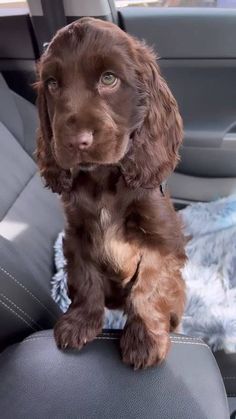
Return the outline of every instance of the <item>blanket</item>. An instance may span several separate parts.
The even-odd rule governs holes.
[[[186,246],[188,260],[183,270],[183,277],[186,283],[187,299],[185,311],[180,331],[186,334],[202,338],[214,351],[223,349],[228,352],[236,352],[236,194],[210,203],[195,203],[178,212],[183,221],[185,235],[191,237]],[[67,309],[70,303],[67,293],[67,287],[65,267],[65,262],[62,249],[63,232],[61,232],[55,243],[55,258],[56,272],[52,279],[52,296],[64,313]],[[105,310],[104,328],[120,329],[124,326],[126,319],[124,314],[118,310]]]

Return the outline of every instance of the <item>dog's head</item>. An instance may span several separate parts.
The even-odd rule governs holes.
[[[91,170],[98,165],[119,164],[127,184],[131,187],[154,187],[170,174],[178,160],[178,149],[182,139],[182,125],[176,102],[160,74],[154,54],[147,46],[128,35],[114,24],[90,18],[83,18],[60,30],[52,40],[40,61],[38,68],[38,104],[40,120],[40,128],[38,138],[37,158],[41,173],[49,187],[59,193],[70,188],[72,168],[79,167],[83,170]]]

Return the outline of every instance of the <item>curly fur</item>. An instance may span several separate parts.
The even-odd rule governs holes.
[[[55,338],[59,348],[74,347],[79,349],[101,331],[105,307],[123,308],[128,318],[121,341],[122,359],[137,368],[150,366],[164,360],[169,347],[168,331],[176,329],[184,309],[184,285],[180,271],[185,261],[184,244],[181,226],[168,196],[162,196],[159,185],[172,172],[178,161],[178,150],[182,140],[182,123],[176,102],[160,72],[155,56],[152,50],[111,23],[89,18],[84,18],[58,31],[38,65],[38,103],[40,122],[38,137],[37,159],[41,174],[49,188],[61,195],[67,221],[64,242],[64,253],[67,261],[68,289],[71,305],[55,326]],[[101,74],[111,70],[116,76],[116,83],[112,88],[101,83]],[[80,143],[86,135],[90,137],[90,143]]]

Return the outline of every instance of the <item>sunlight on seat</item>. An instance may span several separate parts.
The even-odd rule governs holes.
[[[19,222],[7,220],[3,220],[0,224],[0,235],[1,235],[5,238],[11,240],[15,239],[18,236],[23,232],[27,230],[28,226],[26,223]]]

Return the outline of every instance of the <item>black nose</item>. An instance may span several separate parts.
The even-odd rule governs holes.
[[[77,149],[81,150],[85,150],[89,148],[92,145],[93,141],[93,133],[92,131],[84,130],[73,136],[71,136],[67,144],[68,148],[72,151],[76,151]]]

